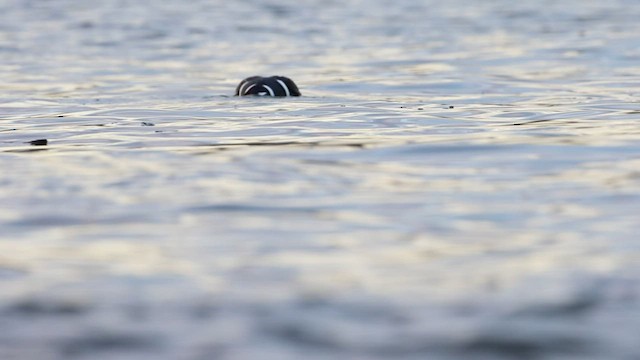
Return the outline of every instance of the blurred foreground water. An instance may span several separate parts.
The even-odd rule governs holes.
[[[0,359],[274,359],[640,359],[640,103],[640,5],[634,1],[386,1],[147,1],[0,0]],[[230,97],[241,78],[256,75],[286,75],[297,81],[304,97],[292,99]],[[29,145],[35,139],[48,139],[46,147]]]

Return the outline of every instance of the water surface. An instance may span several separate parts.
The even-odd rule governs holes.
[[[638,359],[637,331],[640,326],[640,223],[640,132],[639,115],[640,7],[633,1],[383,1],[162,1],[39,1],[1,0],[0,9],[0,249],[0,358],[5,359],[616,359]],[[305,95],[294,99],[230,97],[240,79],[254,74],[290,76]],[[36,139],[48,139],[46,147],[28,144]]]

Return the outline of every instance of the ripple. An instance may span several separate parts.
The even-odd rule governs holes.
[[[637,38],[639,9],[632,0],[545,2],[416,2],[311,0],[291,6],[260,2],[109,0],[89,5],[67,0],[44,2],[2,1],[0,88],[0,318],[0,357],[22,359],[110,358],[335,359],[638,358],[638,215],[640,207]],[[240,80],[253,74],[290,76],[305,95],[295,99],[235,98],[232,91]],[[46,147],[29,143],[46,138]]]

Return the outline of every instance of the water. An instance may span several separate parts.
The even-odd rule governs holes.
[[[640,325],[640,222],[639,24],[640,8],[635,1],[385,1],[143,1],[1,0],[0,5],[0,341],[0,359],[547,359],[639,359],[637,336]],[[292,99],[232,98],[239,80],[255,74],[289,76],[297,82],[304,97]],[[28,144],[36,139],[48,139],[46,147]]]

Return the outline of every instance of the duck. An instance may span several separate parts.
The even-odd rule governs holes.
[[[241,81],[236,88],[235,96],[247,96],[251,95],[258,96],[284,97],[289,96],[302,96],[297,86],[290,78],[283,76],[271,76],[267,77],[259,76],[250,76]]]

